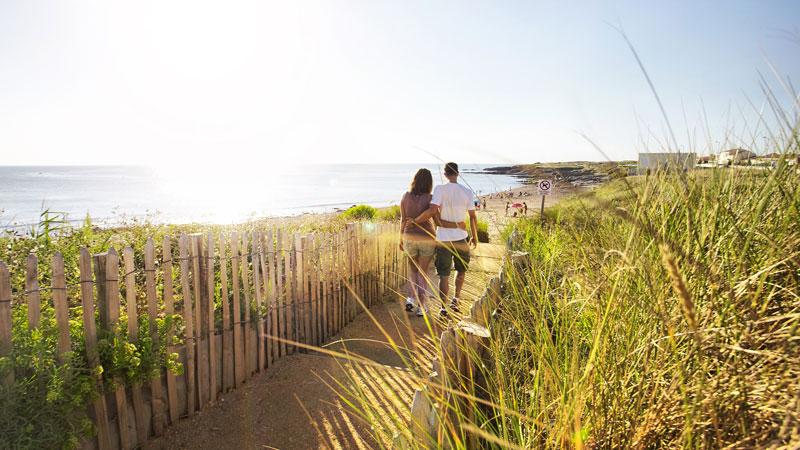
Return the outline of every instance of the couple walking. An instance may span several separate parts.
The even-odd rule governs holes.
[[[457,163],[449,162],[444,166],[444,174],[448,182],[433,189],[432,173],[427,169],[419,169],[414,176],[409,191],[404,194],[401,201],[401,238],[400,248],[408,255],[410,296],[406,304],[406,311],[412,311],[416,302],[418,317],[428,312],[428,290],[429,282],[427,276],[429,265],[433,260],[439,277],[438,295],[441,300],[440,314],[446,317],[448,313],[449,279],[454,264],[457,273],[455,281],[455,293],[450,302],[450,308],[456,311],[470,260],[470,247],[477,248],[477,223],[473,191],[456,182],[459,175]],[[466,230],[465,217],[469,215],[471,238]]]

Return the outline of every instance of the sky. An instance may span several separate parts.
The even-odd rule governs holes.
[[[528,163],[547,161],[636,159],[637,152],[675,150],[707,153],[735,145],[758,150],[768,132],[757,118],[764,108],[764,87],[774,91],[783,109],[798,113],[779,78],[796,82],[800,69],[800,1],[475,1],[421,0],[147,1],[0,0],[0,165],[131,164],[165,167],[204,166],[230,170],[294,163],[404,163],[452,160],[468,163]],[[621,31],[635,49],[662,102],[675,135],[673,141],[648,82]]]

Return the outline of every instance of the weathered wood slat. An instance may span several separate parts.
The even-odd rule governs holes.
[[[308,336],[307,343],[310,345],[316,345],[315,321],[316,311],[316,301],[314,285],[316,268],[315,265],[315,234],[311,234],[306,237],[307,251],[306,264],[307,272],[307,296],[308,308]]]
[[[283,244],[283,231],[278,228],[276,242],[276,268],[277,290],[279,299],[278,312],[278,335],[284,340],[280,342],[279,350],[281,356],[288,354],[285,339],[287,339],[286,328],[286,318],[287,310],[286,305],[287,297],[284,288],[284,268],[285,254]]]
[[[0,260],[0,357],[8,356],[11,352],[12,348],[12,331],[13,327],[11,309],[11,298],[10,275],[9,271],[4,263]],[[3,379],[4,384],[9,387],[14,383],[14,375],[13,371],[9,371]]]
[[[206,305],[207,309],[208,356],[209,366],[209,400],[213,402],[217,400],[217,375],[216,377],[218,363],[215,334],[215,271],[215,251],[214,238],[212,233],[208,233],[207,238],[207,258],[206,263],[207,301]]]
[[[130,246],[123,249],[124,272],[124,280],[126,288],[126,309],[128,317],[128,324],[127,322],[129,340],[135,345],[138,343],[138,313],[135,278],[134,251]],[[147,427],[145,417],[145,410],[141,392],[141,388],[137,383],[130,387],[136,427],[136,442],[139,443],[146,441],[147,437]]]
[[[262,372],[269,363],[270,355],[270,342],[267,338],[269,323],[268,317],[269,305],[269,274],[267,270],[267,260],[266,239],[264,231],[258,231],[259,245],[259,258],[261,270],[260,275],[262,290],[262,307],[259,316],[261,332],[261,339],[263,347],[263,364],[260,365]]]
[[[184,371],[186,383],[186,393],[187,415],[192,416],[195,411],[196,388],[195,381],[195,344],[196,342],[194,330],[192,304],[193,301],[189,275],[189,257],[187,237],[185,233],[182,233],[179,239],[180,274],[181,280],[181,292],[183,303],[183,316],[185,328],[186,370]]]
[[[38,260],[36,254],[29,254],[26,263],[26,275],[25,280],[27,303],[28,308],[27,315],[30,329],[37,328],[39,324],[41,313],[38,273]]]
[[[67,300],[65,268],[63,256],[60,252],[56,252],[53,257],[51,264],[53,299],[57,328],[58,326],[58,345],[57,349],[58,361],[62,363],[68,362],[65,354],[71,350],[69,318]]]
[[[163,296],[166,314],[171,317],[174,313],[174,290],[172,264],[173,260],[172,255],[172,247],[170,237],[164,236],[162,243],[162,253],[163,287]],[[179,418],[179,407],[175,375],[172,371],[168,370],[166,372],[167,393],[170,423],[175,425]],[[174,326],[173,324],[167,336],[168,343],[167,350],[169,354],[175,352],[175,348],[172,344],[174,335]]]
[[[278,341],[274,338],[278,333],[278,298],[275,250],[273,231],[269,230],[267,234],[268,268],[269,272],[270,294],[270,300],[269,304],[270,312],[269,316],[270,322],[270,354],[268,360],[270,364],[278,358],[279,350]]]
[[[286,250],[284,254],[285,286],[286,336],[286,340],[291,341],[295,341],[294,322],[294,288],[293,284],[294,278],[293,274],[294,246],[294,234],[287,234]],[[292,345],[287,345],[287,353],[293,353],[295,347]]]
[[[190,248],[192,256],[192,276],[194,296],[194,313],[196,327],[195,334],[196,356],[196,384],[198,396],[198,409],[202,409],[209,400],[208,347],[206,342],[208,337],[207,328],[208,324],[207,319],[208,310],[207,305],[207,291],[205,271],[205,261],[203,249],[203,234],[190,234]]]
[[[322,241],[323,246],[322,257],[323,261],[322,270],[322,290],[323,294],[322,299],[322,306],[323,328],[322,333],[323,341],[327,341],[329,337],[331,315],[329,312],[330,290],[330,282],[329,278],[330,274],[330,256],[331,250],[330,233],[324,233]]]
[[[80,253],[79,262],[81,297],[83,313],[84,335],[88,365],[94,375],[96,386],[99,392],[103,392],[103,385],[101,374],[96,370],[100,364],[99,357],[96,350],[97,340],[92,271],[91,256],[86,248],[82,248]],[[92,403],[95,415],[98,434],[97,439],[99,449],[104,450],[111,448],[107,408],[104,394]]]
[[[158,348],[160,344],[156,320],[158,316],[158,307],[156,289],[155,264],[155,245],[153,239],[147,239],[145,246],[145,267],[146,289],[148,317],[150,324],[150,333],[154,348]],[[156,436],[161,436],[163,433],[163,428],[165,424],[164,407],[164,402],[160,374],[151,381],[151,390],[153,417],[153,431]]]
[[[120,315],[119,268],[119,258],[115,249],[111,248],[105,253],[94,256],[95,260],[96,282],[98,286],[98,307],[101,313],[101,323],[106,327],[108,332],[117,334]],[[117,415],[117,423],[119,431],[119,447],[123,449],[135,448],[136,444],[131,442],[128,431],[128,420],[127,397],[123,380],[119,377],[115,377],[115,382],[120,386],[115,393],[115,399]],[[102,290],[105,295],[99,295]]]
[[[222,353],[223,357],[223,376],[222,382],[223,392],[231,389],[234,385],[234,354],[233,335],[231,327],[230,308],[230,300],[228,290],[227,261],[227,256],[226,239],[224,234],[220,233],[218,238],[219,244],[220,269],[221,287],[221,301],[223,325]]]
[[[262,279],[260,265],[261,261],[259,231],[254,231],[251,236],[252,240],[252,265],[255,307],[253,313],[256,326],[256,369],[260,373],[264,368],[264,341],[262,311]]]
[[[244,322],[243,326],[244,342],[244,354],[246,378],[250,377],[254,370],[254,365],[251,361],[251,354],[253,345],[250,324],[250,304],[250,288],[248,270],[249,272],[249,235],[246,231],[242,237],[242,247],[241,274],[244,293]]]
[[[239,254],[239,238],[236,232],[231,234],[232,272],[233,306],[233,318],[232,322],[233,330],[234,354],[234,365],[235,369],[234,374],[235,384],[238,388],[245,380],[245,365],[243,348],[242,323],[240,292],[240,287],[239,283],[240,279],[239,272],[241,262]]]

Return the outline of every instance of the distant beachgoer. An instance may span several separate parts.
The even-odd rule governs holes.
[[[482,208],[485,210],[487,206],[486,201],[486,200],[484,197],[482,204]]]
[[[523,215],[527,215],[527,213],[528,207],[526,202],[523,202]]]
[[[507,201],[505,208],[505,215],[508,216],[509,206],[510,208],[510,202]]]

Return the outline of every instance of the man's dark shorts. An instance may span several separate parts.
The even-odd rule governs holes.
[[[435,258],[435,265],[438,276],[449,276],[451,272],[454,263],[457,272],[467,272],[470,259],[470,253],[468,239],[453,241],[437,242]]]

